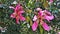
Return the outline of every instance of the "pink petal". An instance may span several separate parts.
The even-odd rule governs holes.
[[[20,4],[17,4],[15,8],[15,12],[19,12],[20,10]]]
[[[21,14],[20,16],[20,20],[23,21],[27,20],[25,18],[25,16],[24,18]]]
[[[20,11],[20,13],[24,13],[24,11]]]
[[[23,16],[21,17],[20,18],[21,21],[25,21],[25,19]]]
[[[32,30],[35,31],[37,29],[38,25],[39,24],[35,21],[32,26]]]
[[[60,32],[57,33],[60,34]]]
[[[44,18],[49,21],[55,18],[54,17],[52,14],[51,16],[45,15]]]
[[[17,4],[15,8],[15,11],[18,11],[16,12],[20,11],[24,11],[22,7],[22,6],[19,5],[21,4]]]
[[[38,15],[39,14],[41,16],[45,15],[42,13],[45,11],[39,11]]]
[[[16,23],[19,24],[20,24],[19,21],[19,17],[16,17]]]
[[[37,20],[37,16],[35,15],[33,19],[33,21],[36,21]]]
[[[53,1],[54,0],[50,0],[51,4]]]
[[[12,6],[9,6],[9,8],[16,9]]]
[[[13,15],[12,13],[10,17],[15,18],[16,17],[15,14],[14,12]]]
[[[50,27],[45,23],[43,23],[42,26],[44,29],[45,30],[50,31]]]
[[[51,14],[49,11],[45,10],[44,11],[45,14],[50,16]]]

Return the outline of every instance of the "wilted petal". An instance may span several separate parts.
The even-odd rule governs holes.
[[[33,19],[33,21],[36,21],[37,20],[37,16],[35,15]]]
[[[45,23],[43,23],[42,26],[44,29],[45,30],[50,31],[50,27]]]
[[[37,29],[38,25],[39,24],[35,21],[32,26],[32,30],[35,31]]]

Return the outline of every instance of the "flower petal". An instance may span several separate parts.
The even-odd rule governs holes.
[[[35,31],[37,29],[38,25],[39,24],[35,21],[32,26],[32,30]]]
[[[21,14],[25,12],[24,11],[20,11]]]
[[[9,8],[16,9],[12,6],[9,6]]]
[[[60,34],[60,32],[57,33]]]
[[[37,20],[37,16],[35,15],[33,19],[33,21],[36,21]]]
[[[20,19],[21,21],[25,21],[26,20],[25,17],[23,17],[20,13]]]
[[[13,15],[12,13],[10,17],[15,18],[17,16],[15,14],[17,13],[13,13]]]
[[[54,17],[52,14],[51,16],[45,15],[44,18],[49,21],[55,18]]]
[[[16,19],[16,23],[19,24],[20,24],[19,21],[19,16],[17,16]]]
[[[50,27],[45,23],[43,23],[42,26],[44,29],[45,30],[50,31]]]
[[[53,1],[54,0],[50,0],[51,4]]]
[[[50,16],[51,14],[49,11],[45,10],[44,9],[45,14]]]

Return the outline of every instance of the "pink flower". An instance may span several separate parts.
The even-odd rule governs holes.
[[[50,31],[50,27],[45,23],[43,23],[42,26],[44,29],[45,30]]]
[[[57,33],[60,34],[60,32]]]
[[[32,29],[34,31],[37,29],[38,26],[37,19],[40,18],[40,23],[44,29],[44,30],[50,31],[51,29],[50,29],[50,26],[47,25],[47,24],[43,21],[45,19],[49,21],[51,20],[54,19],[54,16],[49,12],[47,10],[43,10],[39,8],[36,9],[37,11],[39,11],[37,16],[35,15],[33,19],[34,23],[33,22]],[[37,17],[38,16],[38,17]]]
[[[54,0],[50,0],[50,3],[54,2],[52,1]]]
[[[37,29],[38,25],[37,21],[35,21],[32,26],[32,30],[35,31]]]
[[[33,19],[33,21],[36,21],[37,20],[37,16],[35,15]]]
[[[22,14],[23,12],[24,14],[24,11],[22,7],[22,5],[21,7],[19,3],[14,9],[14,13],[10,15],[12,16],[11,17],[16,19],[16,23],[19,24],[19,20],[24,21],[25,19]]]

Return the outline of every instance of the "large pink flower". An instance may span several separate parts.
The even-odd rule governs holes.
[[[19,4],[14,8],[14,12],[15,13],[11,14],[11,17],[16,19],[16,23],[19,24],[19,20],[24,21],[25,19],[22,14],[23,12],[24,14],[24,11],[21,5]]]
[[[50,31],[50,27],[45,23],[43,23],[42,26],[44,29],[45,30]]]
[[[50,27],[43,21],[45,19],[49,21],[53,19],[54,19],[54,17],[51,13],[46,10],[44,10],[37,8],[37,11],[39,11],[38,14],[38,16],[35,15],[33,19],[34,22],[32,26],[32,30],[35,31],[36,30],[38,26],[37,19],[40,18],[40,23],[44,29],[45,30],[50,31]]]
[[[32,30],[35,31],[37,29],[38,25],[37,21],[35,21],[32,26]]]

